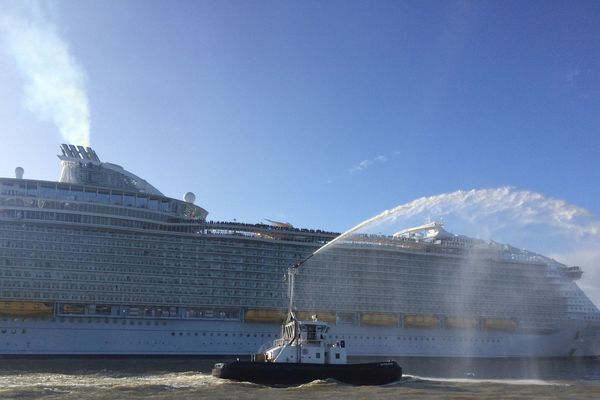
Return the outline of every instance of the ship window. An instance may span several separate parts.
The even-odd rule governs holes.
[[[158,210],[158,200],[156,199],[149,199],[148,206],[149,209],[154,210]]]
[[[123,202],[121,193],[114,193],[114,191],[111,195],[111,203],[117,205],[121,205]]]
[[[338,353],[336,353],[335,356],[336,359],[340,359],[340,354]]]
[[[84,196],[85,201],[87,201],[91,202],[96,201],[97,197],[97,194],[96,190],[90,189],[85,189]]]
[[[63,200],[68,199],[69,193],[69,187],[67,186],[58,186],[57,197],[59,199]]]
[[[148,200],[146,197],[140,196],[136,198],[136,207],[141,208],[147,208],[147,204]]]
[[[160,211],[167,212],[169,208],[169,201],[167,200],[162,200],[160,206]]]
[[[135,196],[130,194],[125,194],[124,197],[124,205],[129,206],[135,206]]]
[[[78,187],[76,188],[72,187],[71,190],[72,198],[79,201],[83,200],[83,188]]]
[[[98,198],[100,202],[105,203],[109,203],[109,192],[105,191],[99,191],[98,194]]]
[[[46,198],[54,198],[55,196],[55,190],[54,186],[44,185],[40,185],[39,190],[39,197]]]
[[[316,354],[316,358],[320,358],[320,354],[318,351]]]

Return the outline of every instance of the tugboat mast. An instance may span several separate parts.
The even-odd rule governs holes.
[[[288,320],[290,315],[295,319],[293,312],[294,289],[295,281],[295,277],[298,273],[299,268],[302,266],[318,252],[322,248],[319,248],[314,252],[300,261],[295,263],[290,267],[288,269],[288,295],[289,299],[288,308]]]

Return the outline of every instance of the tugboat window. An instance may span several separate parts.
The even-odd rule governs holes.
[[[307,339],[310,340],[315,340],[316,336],[316,327],[313,325],[308,325],[307,328]]]

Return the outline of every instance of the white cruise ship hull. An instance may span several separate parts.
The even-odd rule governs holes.
[[[43,356],[52,355],[75,356],[111,356],[122,355],[141,356],[214,356],[218,355],[247,356],[256,352],[260,346],[277,338],[280,327],[275,324],[258,324],[235,322],[195,321],[177,321],[72,317],[52,320],[2,319],[0,330],[0,356]],[[568,326],[548,334],[504,333],[484,331],[457,331],[438,329],[379,328],[341,325],[332,326],[332,336],[348,342],[349,356],[407,357],[455,357],[484,358],[511,357],[581,357],[594,356],[600,353],[600,344],[597,328],[586,327],[583,323],[574,322]]]
[[[334,243],[338,233],[294,227],[286,223],[255,224],[207,221],[208,211],[193,203],[195,195],[188,193],[183,201],[167,197],[146,181],[114,164],[101,162],[94,150],[65,144],[60,147],[62,168],[60,182],[17,178],[0,178],[0,355],[35,356],[52,355],[245,356],[257,352],[262,345],[278,337],[283,308],[288,302],[287,269],[303,260],[294,291],[294,307],[308,319],[314,314],[333,324],[331,334],[348,343],[351,356],[405,357],[571,357],[600,355],[600,328],[600,311],[575,283],[584,274],[580,266],[567,266],[549,258],[510,246],[448,233],[437,222],[387,235],[357,234],[312,257],[322,246]]]

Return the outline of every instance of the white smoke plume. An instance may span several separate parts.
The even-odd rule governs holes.
[[[47,18],[43,3],[36,1],[25,1],[13,2],[5,0],[0,4],[0,34],[5,52],[14,59],[16,65],[24,80],[25,106],[40,119],[54,123],[66,142],[88,146],[90,143],[90,119],[89,104],[85,86],[86,79],[84,70],[70,52],[67,44],[59,34],[55,25]]]

